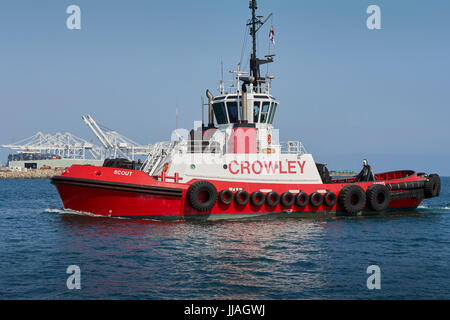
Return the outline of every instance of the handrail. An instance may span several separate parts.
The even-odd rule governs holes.
[[[299,141],[288,141],[286,142],[280,142],[281,149],[281,153],[285,153],[292,154],[292,153],[297,154],[305,154],[307,153],[305,148],[301,142]]]

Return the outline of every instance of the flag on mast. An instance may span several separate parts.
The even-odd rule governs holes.
[[[273,26],[271,26],[269,34],[269,37],[272,44],[275,45],[274,33],[274,29]]]

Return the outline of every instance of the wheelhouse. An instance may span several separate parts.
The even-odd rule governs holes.
[[[279,103],[273,96],[264,94],[255,94],[253,95],[249,94],[248,97],[247,111],[248,117],[248,123],[263,124],[272,124],[276,113],[277,107]],[[216,122],[219,125],[224,125],[238,123],[243,119],[243,109],[242,96],[234,94],[232,95],[222,95],[215,98],[212,105]]]

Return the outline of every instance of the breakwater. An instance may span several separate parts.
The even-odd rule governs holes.
[[[59,175],[63,173],[64,169],[49,169],[43,170],[35,169],[37,170],[17,171],[0,171],[0,179],[48,179],[54,176]]]

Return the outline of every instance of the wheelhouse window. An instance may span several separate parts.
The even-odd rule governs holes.
[[[238,101],[234,100],[235,101],[224,100],[226,101],[214,102],[213,105],[213,109],[217,123],[218,125],[222,124],[235,123],[239,122],[239,119],[242,119],[242,105],[240,102],[238,108]],[[274,119],[277,108],[278,103],[272,100],[254,100],[253,105],[253,118],[251,118],[251,113],[249,116],[249,120],[253,119],[253,123],[265,123],[272,124]]]
[[[270,103],[269,101],[263,101],[262,106],[261,112],[260,123],[266,123],[268,119],[268,115],[269,111]]]
[[[268,123],[272,124],[274,119],[275,114],[277,107],[277,103],[273,102],[272,101],[270,112],[269,119]]]
[[[213,106],[213,110],[216,118],[217,124],[225,124],[227,123],[227,119],[225,107],[225,103],[221,102],[219,103],[214,103]]]
[[[257,123],[259,119],[260,109],[260,103],[259,101],[255,101],[254,104],[254,111],[253,122],[256,123]]]
[[[238,113],[238,109],[237,102],[227,102],[227,106],[229,119],[230,123],[237,123],[239,119]]]

